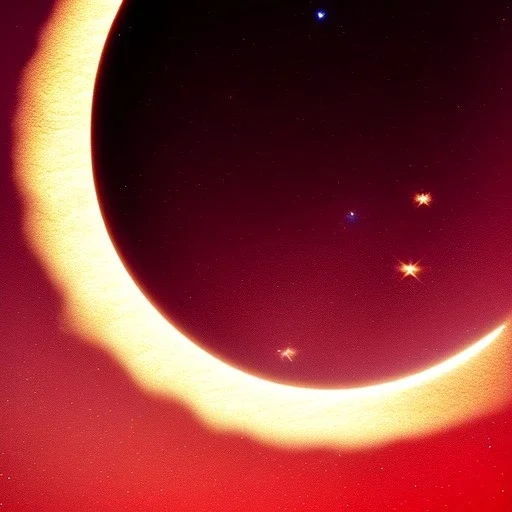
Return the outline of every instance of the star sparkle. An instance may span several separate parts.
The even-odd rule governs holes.
[[[280,355],[281,359],[286,359],[292,363],[296,355],[296,350],[290,347],[286,348],[281,350],[281,349],[277,351]]]
[[[400,271],[403,273],[402,279],[406,277],[413,277],[418,280],[417,274],[421,271],[421,269],[418,264],[419,263],[401,263],[400,267]]]
[[[358,220],[358,216],[356,212],[352,210],[350,210],[350,211],[346,213],[345,217],[347,221],[351,222],[355,222]]]
[[[432,200],[431,194],[427,193],[419,193],[414,196],[414,200],[417,204],[418,208],[420,206],[430,206],[430,204]]]

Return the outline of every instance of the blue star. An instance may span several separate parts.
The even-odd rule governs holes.
[[[352,211],[347,212],[346,216],[345,217],[347,221],[351,222],[355,222],[358,220],[358,216],[356,212],[351,210]]]
[[[322,20],[326,15],[326,12],[321,10],[320,10],[316,12],[316,16],[318,20]]]

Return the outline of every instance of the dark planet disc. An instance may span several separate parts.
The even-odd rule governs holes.
[[[335,2],[219,1],[155,2],[125,1],[106,41],[94,97],[92,145],[97,194],[109,234],[128,271],[149,300],[179,330],[210,353],[244,371],[274,381],[303,386],[344,387],[379,382],[421,370],[453,354],[482,337],[506,319],[512,303],[512,230],[510,146],[511,67],[506,64],[511,45],[500,30],[503,2]],[[418,206],[413,199],[416,193],[431,193],[432,203]],[[401,263],[418,264],[416,275],[403,275]]]

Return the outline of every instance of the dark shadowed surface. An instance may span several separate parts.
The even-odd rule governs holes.
[[[503,2],[486,2],[474,7],[462,2],[359,2],[329,3],[256,1],[204,3],[196,0],[184,3],[128,1],[110,34],[97,86],[94,129],[95,167],[98,193],[109,230],[126,265],[150,300],[184,333],[211,352],[254,374],[299,385],[342,386],[373,382],[416,371],[455,353],[502,323],[512,306],[512,209],[510,199],[510,66],[506,65],[512,36]],[[419,280],[401,276],[399,262],[420,262]],[[412,198],[419,192],[432,193],[432,206],[417,207]],[[297,351],[293,363],[280,357],[278,351],[290,347]],[[321,21],[315,14],[320,6],[326,13]]]

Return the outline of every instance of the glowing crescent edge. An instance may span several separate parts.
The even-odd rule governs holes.
[[[90,119],[95,79],[106,37],[121,4],[121,0],[59,0],[41,34],[37,49],[23,72],[19,102],[14,123],[14,176],[24,204],[24,227],[29,245],[64,298],[63,327],[92,340],[117,358],[141,387],[149,391],[182,401],[212,428],[241,432],[272,444],[300,447],[326,446],[354,448],[432,433],[498,410],[510,400],[510,336],[502,334],[505,324],[458,354],[424,371],[390,382],[361,388],[332,390],[306,389],[276,384],[248,375],[219,361],[199,348],[173,328],[141,293],[122,264],[105,230],[94,189],[90,149]]]

